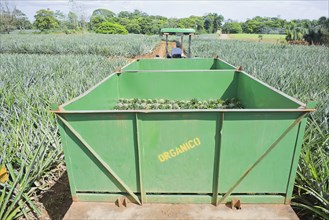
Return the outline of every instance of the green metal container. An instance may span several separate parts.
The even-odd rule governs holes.
[[[114,201],[122,195],[126,196],[133,202],[141,204],[148,202],[181,203],[224,203],[233,199],[238,199],[243,203],[290,203],[306,121],[306,115],[314,109],[265,84],[244,72],[219,59],[153,59],[136,61],[123,68],[121,72],[112,74],[87,92],[54,110],[58,119],[72,195],[75,201]],[[113,110],[118,98],[134,98],[188,100],[194,98],[202,100],[236,98],[244,105],[245,109],[139,110]]]
[[[152,70],[156,71],[173,70],[184,70],[188,71],[193,70],[231,70],[236,68],[228,63],[222,60],[209,58],[205,59],[206,58],[194,58],[192,59],[144,59],[138,60],[129,64],[122,68],[122,71],[126,71],[132,72],[130,71]]]

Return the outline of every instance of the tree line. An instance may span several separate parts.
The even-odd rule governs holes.
[[[71,10],[67,15],[60,11],[53,11],[49,9],[42,9],[36,12],[34,23],[30,22],[25,14],[17,8],[11,9],[6,4],[0,4],[0,32],[5,33],[15,30],[21,30],[34,28],[43,32],[51,32],[55,31],[59,32],[72,33],[80,31],[88,31],[97,33],[112,34],[126,34],[130,33],[139,34],[158,34],[161,28],[165,27],[188,28],[194,28],[198,34],[225,33],[276,34],[285,34],[288,41],[300,41],[304,40],[310,43],[317,44],[329,44],[329,18],[322,17],[317,20],[311,20],[305,19],[288,21],[277,17],[263,17],[257,16],[244,22],[237,22],[230,19],[225,21],[222,15],[215,13],[209,13],[203,16],[192,16],[185,18],[169,18],[162,16],[154,16],[138,10],[132,12],[126,11],[122,11],[117,14],[107,9],[95,9],[89,19],[83,16],[79,16]]]

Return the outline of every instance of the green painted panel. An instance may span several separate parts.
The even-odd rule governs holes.
[[[102,82],[97,86],[94,88],[89,92],[84,94],[78,99],[63,108],[66,110],[106,110],[113,109],[117,101],[118,96],[117,91],[117,85],[118,77],[115,73],[113,75]]]
[[[116,202],[118,198],[126,197],[129,199],[130,199],[129,195],[124,193],[94,193],[78,192],[76,198],[77,201],[80,202]]]
[[[133,62],[129,63],[123,67],[122,66],[121,71],[124,71],[129,70],[127,71],[135,70],[139,70],[140,66],[141,60],[134,60]]]
[[[251,78],[247,75],[241,72],[238,77],[238,83],[237,98],[241,101],[245,108],[268,109],[275,109],[294,108],[298,108],[300,105],[292,101],[286,97],[274,91],[263,84]]]
[[[186,204],[186,203],[190,204],[207,203],[211,203],[211,196],[209,195],[186,195],[182,194],[180,195],[147,195],[147,202],[158,203],[177,203]],[[232,196],[228,197],[227,201],[231,201],[233,199],[238,199],[240,200],[242,204],[251,204],[255,203],[272,204],[283,204],[285,196],[275,195],[234,195],[236,196]]]
[[[138,183],[136,173],[136,160],[135,137],[134,114],[87,114],[83,115],[75,114],[65,115],[70,124],[111,168],[133,191],[137,191],[138,187]],[[75,137],[66,128],[67,138],[67,145],[65,147],[69,149],[70,166],[72,170],[76,191],[97,191],[118,192],[122,191],[113,177],[109,176],[105,170]]]
[[[304,137],[304,133],[307,122],[307,118],[304,118],[299,125],[298,129],[298,133],[296,137],[296,142],[294,150],[294,156],[292,160],[290,171],[290,175],[289,180],[287,186],[287,193],[286,191],[287,197],[285,203],[288,204],[289,204],[292,197],[292,194],[294,186],[296,176],[296,172],[299,160],[300,154],[301,149]]]
[[[63,145],[64,157],[66,166],[66,170],[67,170],[70,188],[70,191],[72,196],[76,196],[76,190],[75,186],[76,186],[74,179],[74,171],[72,167],[72,165],[70,149],[68,146],[71,146],[75,144],[76,143],[69,142],[67,142],[72,140],[68,140],[69,138],[69,131],[66,131],[65,127],[62,121],[60,120],[59,119],[57,124],[58,124],[61,137],[62,147]]]
[[[232,199],[239,199],[242,204],[253,204],[257,203],[268,204],[283,204],[285,199],[285,197],[281,195],[267,195],[263,194],[265,195],[233,195],[228,197],[223,203],[225,203],[228,201],[232,201]],[[220,195],[219,198],[221,198]]]
[[[183,204],[202,204],[206,203],[210,204],[211,202],[211,198],[213,198],[209,195],[187,195],[181,194],[179,195],[147,195],[146,197],[146,201],[149,203],[164,203]]]
[[[298,117],[298,113],[225,113],[222,134],[220,155],[219,188],[219,193],[224,193],[228,191],[248,169],[294,121]],[[289,132],[279,144],[253,169],[233,192],[234,193],[286,193],[286,189],[290,171],[290,166],[292,162],[298,127],[297,125],[293,130]]]
[[[221,60],[208,58],[209,59],[199,58],[194,58],[192,59],[141,59],[131,63],[122,69],[124,71],[130,71],[134,70],[138,71],[145,70],[217,70],[222,70],[226,69],[231,70],[235,69],[235,67]]]
[[[154,72],[122,73],[119,78],[119,96],[123,98],[149,98],[154,99],[158,98],[175,99],[177,100],[182,99],[188,100],[193,98],[204,99],[216,99],[221,98],[223,99],[236,97],[237,84],[236,81],[237,77],[235,72],[229,70],[224,72],[166,72],[168,73]]]
[[[178,195],[160,195],[152,194],[146,196],[146,203],[162,203],[185,204],[198,204],[211,203],[212,196],[208,195],[199,194],[191,195],[186,195],[182,194]],[[257,203],[268,204],[283,204],[285,196],[275,195],[236,195],[228,197],[227,201],[231,201],[233,199],[239,199],[242,204],[253,204]],[[123,196],[127,196],[128,195],[116,194],[100,194],[94,193],[96,194],[86,193],[77,193],[77,200],[81,202],[115,202],[119,198]]]
[[[162,28],[160,32],[163,33],[171,33],[169,34],[173,33],[173,34],[177,33],[181,33],[186,34],[195,33],[195,30],[190,28],[189,29],[177,28]]]
[[[143,185],[146,192],[156,193],[212,193],[214,157],[216,138],[216,120],[219,114],[181,113],[173,113],[171,114],[144,114],[139,117],[142,122],[140,137],[142,150]]]
[[[232,65],[222,60],[216,59],[215,60],[215,65],[210,69],[230,69],[232,70],[237,68]]]
[[[297,112],[233,112],[217,113],[213,112],[183,113],[176,112],[158,113],[137,113],[138,123],[136,121],[136,113],[123,113],[119,111],[115,113],[60,113],[103,160],[133,192],[141,191],[147,202],[211,202],[216,198],[218,188],[219,198],[230,189],[243,174],[301,114]],[[116,74],[106,79],[93,89],[65,106],[64,110],[112,110],[118,98],[185,99],[196,99],[239,98],[246,108],[261,108],[265,109],[292,108],[297,110],[299,104],[243,73],[232,70],[208,70],[232,67],[224,62],[211,59],[179,59],[167,61],[154,59],[136,62],[127,68],[152,68],[157,67],[159,71],[133,71]],[[242,202],[284,203],[284,195],[288,194],[287,203],[291,195],[299,154],[301,142],[305,127],[305,119],[300,127],[295,126],[278,144],[247,176],[233,191],[234,195],[228,198],[243,198]],[[116,196],[125,194],[123,187],[106,170],[63,123],[59,123],[72,194],[86,201],[113,200]],[[203,68],[208,71],[184,71],[184,68]],[[160,71],[168,68],[182,68],[176,71]],[[223,125],[221,128],[221,120],[224,113]],[[141,170],[137,169],[140,162]],[[140,157],[138,161],[138,146]]]

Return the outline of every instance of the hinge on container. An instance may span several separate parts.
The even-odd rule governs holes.
[[[241,210],[241,203],[239,199],[232,199],[231,204],[231,209],[235,208],[239,210],[240,208]]]
[[[128,205],[128,199],[125,197],[118,197],[115,203],[118,207],[127,207]]]
[[[242,71],[243,70],[242,66],[239,66],[234,70],[238,71]]]

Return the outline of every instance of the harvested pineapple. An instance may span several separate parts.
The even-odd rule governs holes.
[[[138,98],[130,99],[126,99],[120,98],[117,103],[114,109],[119,110],[165,110],[176,109],[174,110],[181,109],[239,109],[243,108],[243,107],[239,100],[234,98],[225,100],[220,99],[198,100],[194,98],[190,100],[179,100],[157,99],[142,99]]]

